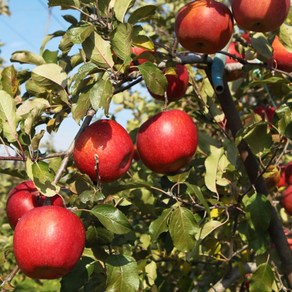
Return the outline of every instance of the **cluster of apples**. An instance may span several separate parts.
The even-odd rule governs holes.
[[[9,193],[6,205],[6,212],[10,226],[14,229],[13,244],[13,249],[17,264],[22,272],[29,277],[36,279],[54,279],[62,277],[71,271],[79,260],[85,245],[85,230],[82,222],[80,218],[66,208],[62,197],[58,195],[48,198],[40,194],[32,181],[27,180],[14,187]]]
[[[80,171],[86,174],[95,182],[109,182],[114,181],[123,176],[128,170],[131,164],[135,151],[137,151],[140,159],[152,172],[170,174],[176,172],[187,164],[195,153],[198,141],[197,136],[197,129],[194,121],[188,114],[181,110],[174,109],[161,112],[151,117],[140,126],[137,134],[135,147],[129,134],[120,124],[113,120],[107,119],[98,120],[87,127],[76,140],[73,155],[75,164]]]
[[[225,5],[214,0],[197,0],[187,4],[180,9],[176,17],[175,24],[175,30],[179,43],[186,49],[192,52],[209,54],[213,54],[224,48],[230,40],[233,32],[233,18],[239,27],[245,31],[262,32],[269,32],[274,31],[280,27],[288,16],[290,5],[290,0],[277,0],[279,1],[270,0],[257,2],[252,0],[231,0],[231,11]],[[280,41],[277,35],[272,44],[274,52],[273,57],[277,68],[288,72],[292,72],[292,53],[288,51]],[[229,50],[230,53],[238,57],[244,57],[238,51],[236,47],[236,43],[231,43]],[[227,63],[237,62],[233,59],[227,59]]]

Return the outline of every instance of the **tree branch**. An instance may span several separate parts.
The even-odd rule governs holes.
[[[244,274],[252,273],[256,271],[257,267],[255,263],[245,263],[243,267],[244,268],[238,268],[238,267],[232,270],[232,272],[223,278],[219,281],[213,286],[207,291],[209,292],[222,292],[224,291],[234,283],[238,278]]]
[[[272,208],[272,214],[269,228],[269,232],[271,239],[274,243],[282,264],[283,265],[283,269],[288,280],[290,287],[292,287],[292,256],[282,225],[281,221],[275,208]],[[257,192],[266,196],[269,197],[269,193],[264,180],[260,173],[258,162],[256,158],[251,151],[247,143],[243,140],[239,143],[238,148],[239,152],[245,166],[250,182],[254,185]],[[222,93],[217,93],[217,96],[227,120],[227,126],[230,130],[234,138],[235,138],[237,134],[243,127],[238,113],[227,83],[225,80]],[[211,83],[210,73],[207,69],[207,73]]]
[[[87,114],[81,126],[74,139],[70,145],[58,170],[56,174],[54,179],[54,183],[57,184],[59,180],[60,180],[65,169],[73,152],[75,143],[76,140],[83,131],[90,123],[95,113],[96,112],[92,109],[90,109]]]

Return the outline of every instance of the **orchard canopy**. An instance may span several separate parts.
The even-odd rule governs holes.
[[[9,67],[0,57],[0,174],[1,178],[0,245],[0,264],[2,291],[181,291],[285,291],[292,286],[292,257],[288,242],[292,242],[292,192],[288,191],[292,176],[286,169],[291,161],[292,117],[291,109],[292,99],[292,14],[278,9],[268,11],[286,15],[282,23],[271,31],[250,31],[236,24],[245,11],[235,18],[236,0],[217,1],[228,10],[228,27],[230,34],[222,48],[210,53],[190,51],[180,43],[184,37],[176,24],[176,17],[180,9],[189,2],[180,0],[48,0],[48,7],[58,6],[63,12],[69,28],[48,34],[39,45],[39,54],[24,49],[11,55]],[[30,179],[40,193],[48,198],[60,193],[69,210],[80,217],[86,231],[86,239],[83,253],[75,267],[62,278],[47,280],[29,278],[17,265],[13,251],[13,231],[8,223],[6,208],[8,194],[17,184]],[[129,168],[119,177],[112,181],[93,180],[74,160],[73,154],[76,142],[94,121],[111,119],[119,124],[121,115],[128,121],[123,125],[130,136]],[[198,141],[192,147],[188,158],[177,168],[159,167],[176,152],[183,151],[193,140],[183,133],[188,127],[186,123],[179,124],[177,136],[162,139],[158,126],[143,149],[139,136],[141,125],[154,116],[179,110],[186,113],[196,125]],[[65,119],[81,126],[67,151],[58,152],[55,145],[44,140],[57,132]],[[200,21],[204,14],[193,15],[188,27],[190,34],[206,30],[205,37],[212,35],[220,29],[217,21]],[[118,157],[125,146],[115,141],[111,147],[113,152],[104,160],[108,163]],[[96,171],[103,164],[97,155],[88,150],[82,158],[94,157]],[[205,9],[218,5],[212,0],[195,0]],[[1,18],[9,13],[9,7],[0,1]],[[53,38],[59,41],[54,51],[46,48]],[[179,82],[179,65],[183,65],[184,78]],[[177,92],[173,96],[168,84],[175,84]],[[268,19],[269,24],[281,18],[276,16]],[[282,3],[289,1],[276,0],[265,2]],[[250,5],[259,5],[258,1],[252,0]],[[198,47],[205,45],[201,39]],[[152,162],[159,166],[152,169]],[[31,11],[26,17],[34,17]],[[182,33],[189,33],[184,27]]]

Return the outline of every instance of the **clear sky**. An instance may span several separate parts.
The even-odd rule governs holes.
[[[17,0],[10,0],[8,4],[11,12],[11,16],[6,16],[0,15],[0,41],[6,44],[2,47],[0,47],[1,52],[0,56],[5,60],[5,65],[9,65],[11,64],[9,60],[12,53],[18,50],[27,50],[38,53],[43,39],[47,34],[52,33],[58,30],[65,30],[71,25],[63,19],[62,15],[69,14],[74,15],[78,20],[79,14],[77,11],[69,10],[62,10],[58,7],[55,7],[48,9],[46,0],[29,0],[25,1]],[[52,139],[57,150],[59,151],[67,149],[74,137],[79,127],[71,118],[67,118],[62,124],[58,132],[52,136],[46,136],[46,139]],[[56,39],[49,42],[46,48],[53,50],[57,50],[60,39]],[[123,116],[118,116],[117,120],[125,127],[127,117]],[[26,68],[26,65],[22,65],[17,63],[13,63],[17,69]]]

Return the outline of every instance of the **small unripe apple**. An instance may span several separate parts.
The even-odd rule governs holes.
[[[6,204],[6,212],[9,224],[14,229],[19,220],[25,213],[34,208],[43,206],[46,199],[48,200],[51,205],[57,206],[64,207],[64,203],[62,198],[59,194],[52,197],[48,198],[40,194],[34,184],[30,179],[19,184],[15,187],[9,192],[8,197]]]
[[[290,4],[290,0],[267,0],[263,1],[245,0],[232,0],[231,3],[232,12],[235,20],[240,27],[246,30],[260,32],[268,32],[273,31],[280,27],[287,17],[289,12]]]
[[[178,64],[174,67],[164,69],[164,73],[168,82],[167,88],[166,90],[166,94],[168,101],[174,101],[178,100],[184,96],[188,87],[189,77],[188,71],[185,65]],[[164,101],[165,97],[154,94],[149,91],[150,93],[155,99]]]
[[[282,204],[286,212],[290,215],[292,215],[292,185],[289,185],[283,192],[282,200]]]
[[[275,64],[275,68],[285,71],[289,73],[292,72],[292,52],[288,51],[284,45],[281,42],[278,36],[275,36],[275,37],[272,43],[273,53],[273,57]]]
[[[36,279],[54,279],[62,277],[71,271],[79,260],[84,248],[85,242],[85,230],[82,222],[79,217],[67,209],[57,206],[42,206],[44,207],[34,208],[22,216],[15,229],[13,243],[13,249],[16,261],[21,271],[29,277]]]
[[[267,106],[261,105],[262,106],[257,106],[254,110],[255,113],[261,116],[261,117],[263,121],[267,121],[271,123],[275,114],[275,108],[271,106]]]
[[[197,0],[188,3],[179,10],[176,16],[175,23],[175,32],[179,43],[186,49],[192,52],[209,54],[213,54],[219,51],[227,44],[231,37],[233,32],[233,18],[230,9],[222,3],[212,0]]]
[[[80,171],[88,175],[93,181],[108,182],[116,180],[126,173],[129,168],[130,167],[134,152],[134,146],[130,136],[128,133],[120,124],[113,120],[102,119],[93,123],[85,129],[77,139],[76,138],[73,154],[75,164]]]
[[[196,152],[198,141],[196,125],[190,116],[183,111],[174,109],[162,112],[153,116],[140,126],[137,136],[137,148],[142,162],[151,170],[158,173],[171,174],[186,166]]]

